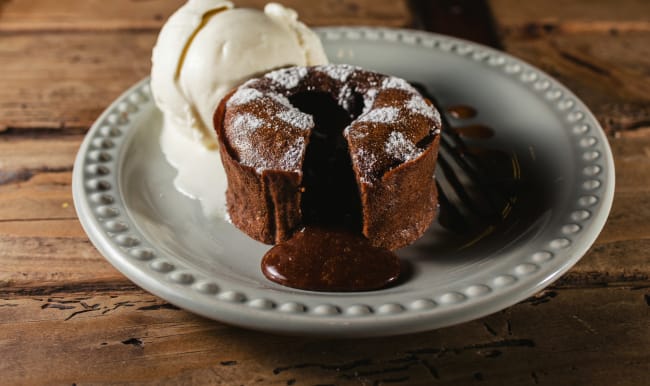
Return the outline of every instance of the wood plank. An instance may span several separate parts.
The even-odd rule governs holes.
[[[569,289],[546,292],[501,312],[470,322],[434,331],[398,337],[352,340],[289,337],[248,331],[204,319],[178,309],[140,291],[125,293],[68,294],[64,296],[22,297],[0,300],[0,368],[4,381],[11,384],[62,383],[138,382],[176,384],[197,382],[223,385],[256,383],[273,385],[326,384],[348,385],[367,384],[466,384],[479,381],[489,385],[518,384],[598,384],[639,385],[646,381],[650,362],[645,350],[650,343],[647,322],[650,313],[648,288],[594,288],[577,290]]]
[[[109,2],[98,0],[59,0],[55,2],[44,0],[31,0],[29,1],[6,1],[0,2],[0,31],[19,31],[32,32],[42,30],[48,31],[55,30],[107,30],[144,28],[159,29],[164,21],[181,5],[186,1],[182,0],[151,0],[147,1],[129,0],[114,0]]]
[[[495,17],[500,27],[501,33],[507,35],[532,36],[562,31],[567,33],[598,32],[608,33],[612,31],[622,32],[631,31],[650,31],[650,4],[644,0],[618,0],[615,5],[610,0],[584,0],[570,1],[558,0],[521,2],[516,0],[489,0]]]
[[[523,4],[514,0],[490,0],[495,21],[505,50],[542,68],[571,88],[592,109],[607,132],[614,135],[650,135],[650,97],[646,90],[650,87],[650,49],[647,43],[650,37],[650,2],[639,0],[627,0],[617,3],[615,12],[612,11],[612,4],[604,0],[591,1],[581,0],[571,2],[552,0],[548,2],[527,2]]]
[[[146,29],[158,30],[171,14],[186,1],[182,0],[113,0],[109,2],[98,0],[59,0],[55,2],[44,0],[33,0],[29,1],[0,1],[0,31],[19,31],[32,32],[37,31],[70,30],[93,31]],[[309,25],[345,25],[357,24],[391,26],[405,26],[411,23],[410,15],[405,0],[376,2],[372,0],[329,0],[310,3],[298,0],[285,0],[280,3],[296,10],[299,14],[301,19]],[[234,2],[237,7],[249,7],[262,9],[268,0],[238,0]]]
[[[0,48],[0,63],[4,64],[0,77],[0,132],[9,128],[23,129],[28,128],[52,129],[73,128],[80,129],[87,128],[107,105],[129,86],[149,73],[151,51],[159,29],[168,16],[183,2],[179,0],[174,1],[152,0],[148,1],[118,0],[119,4],[95,0],[68,0],[53,2],[45,0],[0,2],[0,32],[5,31]],[[405,1],[375,3],[369,0],[326,1],[308,5],[298,0],[290,0],[284,3],[300,12],[304,21],[310,25],[337,25],[356,24],[394,26],[410,25],[410,16]],[[237,1],[238,6],[260,8],[267,2],[259,0]],[[34,35],[38,30],[49,33]],[[25,56],[35,60],[24,61]],[[82,34],[74,31],[90,31]]]
[[[155,33],[141,33],[112,32],[94,35],[67,33],[48,35],[35,39],[27,35],[4,36],[0,49],[0,60],[4,65],[0,77],[0,81],[5,87],[0,88],[0,130],[36,128],[58,129],[65,128],[87,128],[108,104],[132,84],[149,74],[150,66],[150,52],[155,40]],[[586,34],[575,36],[560,35],[547,39],[508,40],[503,43],[508,51],[540,67],[567,85],[592,108],[608,132],[637,131],[650,126],[650,95],[646,91],[650,85],[647,70],[650,66],[650,48],[646,43],[650,37],[650,33],[631,33],[617,36],[605,36]],[[25,62],[21,57],[36,55],[38,59]]]
[[[646,281],[650,279],[650,272],[646,267],[650,258],[650,184],[640,181],[650,181],[650,137],[633,138],[624,137],[609,139],[614,156],[616,172],[616,185],[614,202],[606,225],[594,245],[581,261],[556,283],[556,286],[605,284],[626,281]]]
[[[582,260],[553,285],[554,288],[565,287],[596,286],[601,285],[617,286],[623,283],[639,283],[646,286],[650,279],[650,271],[647,266],[650,259],[650,238],[625,241],[596,242]]]
[[[590,107],[608,133],[615,134],[639,130],[650,126],[650,95],[647,91],[650,87],[650,47],[647,43],[650,39],[650,32],[631,32],[617,35],[606,35],[597,33],[567,34],[551,35],[543,39],[506,39],[502,42],[508,52],[539,67],[557,78],[574,92]]]
[[[145,2],[122,0],[125,4],[122,9],[111,2],[72,0],[56,2],[42,0],[33,2],[4,2],[4,11],[0,16],[1,28],[32,31],[28,33],[5,33],[0,46],[0,63],[4,63],[0,76],[0,132],[9,128],[22,129],[29,128],[52,129],[73,128],[80,129],[87,128],[108,104],[131,85],[149,74],[151,50],[155,42],[160,22],[148,30],[137,24],[149,25],[142,20],[159,19],[159,13],[174,10],[168,2],[154,1]],[[302,1],[286,2],[300,11],[304,9],[305,21],[310,25],[356,24],[404,26],[410,23],[405,2],[384,2],[373,7],[370,1],[339,1],[318,2],[316,6],[306,7]],[[259,7],[262,1],[238,2],[242,6],[250,5]],[[86,28],[104,31],[79,33],[73,30]],[[131,15],[129,9],[134,3],[138,11]],[[35,35],[38,30],[49,32]],[[49,11],[61,17],[52,17]],[[121,22],[127,26],[120,30]],[[25,57],[35,58],[26,62]],[[158,7],[162,2],[168,5]]]
[[[58,129],[68,127],[83,129],[89,126],[104,108],[110,102],[129,86],[149,73],[150,65],[150,54],[157,32],[118,31],[98,34],[59,33],[39,36],[38,40],[27,34],[10,34],[2,37],[4,43],[0,45],[0,61],[4,64],[0,79],[4,86],[0,91],[0,131],[9,127],[20,129],[31,128]],[[548,39],[506,39],[504,43],[506,50],[541,67],[564,82],[586,101],[609,132],[647,129],[650,125],[650,96],[645,92],[650,81],[647,72],[649,59],[647,43],[650,33],[642,32],[616,35],[584,34],[578,36],[557,34]],[[21,60],[26,56],[38,58],[31,61]],[[494,12],[499,17],[499,8]]]
[[[647,137],[620,137],[609,141],[614,157],[616,172],[616,194],[622,193],[641,192],[648,192],[650,189],[650,184],[642,183],[644,181],[650,181],[650,143]]]
[[[78,149],[83,139],[83,135],[49,135],[45,133],[34,133],[27,138],[6,135],[0,136],[0,186],[11,180],[9,172],[31,171],[35,172],[44,171],[70,171],[72,167]]]
[[[109,283],[131,286],[125,277],[111,266],[89,241],[77,219],[55,220],[7,221],[0,222],[0,291],[5,292],[37,291],[48,292],[47,287],[57,288],[64,286],[68,288],[88,287],[94,284],[98,287],[104,287]]]
[[[127,32],[123,31],[96,34],[62,33],[37,35],[21,34],[3,36],[0,46],[0,62],[4,64],[0,75],[0,130],[9,128],[24,129],[42,129],[87,128],[108,105],[131,85],[149,74],[150,68],[150,53],[157,35],[153,32]],[[34,60],[24,60],[27,56]]]
[[[35,134],[28,137],[6,135],[0,136],[0,222],[12,220],[57,219],[72,219],[76,218],[72,202],[71,191],[71,174],[75,156],[84,136],[78,135],[61,135],[55,136],[49,135]]]
[[[10,172],[6,173],[15,178],[14,183],[4,186],[0,185],[0,224],[15,221],[29,222],[27,221],[77,219],[72,200],[71,189],[71,172],[48,172],[20,171],[16,173]],[[0,225],[0,229],[5,230],[5,226]]]

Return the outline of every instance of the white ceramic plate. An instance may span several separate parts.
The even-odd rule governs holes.
[[[433,329],[477,318],[508,307],[544,288],[573,266],[593,243],[603,226],[611,206],[614,188],[614,166],[608,142],[596,120],[582,102],[561,84],[533,66],[500,52],[468,42],[434,34],[404,30],[365,28],[325,28],[317,30],[332,61],[354,64],[421,83],[434,93],[441,105],[470,104],[480,111],[475,120],[490,125],[497,134],[486,143],[516,156],[520,175],[539,189],[528,190],[511,206],[508,225],[469,245],[465,239],[455,245],[443,242],[436,224],[420,241],[398,252],[410,266],[410,274],[396,286],[377,291],[352,293],[324,293],[296,290],[271,283],[262,276],[259,263],[268,247],[252,240],[223,220],[206,219],[198,202],[182,195],[173,188],[174,171],[160,152],[161,115],[151,99],[147,78],[126,92],[103,113],[89,131],[76,159],[73,177],[74,202],[81,222],[93,243],[113,265],[139,286],[185,309],[213,319],[244,327],[281,333],[331,335],[352,337],[400,334]]]

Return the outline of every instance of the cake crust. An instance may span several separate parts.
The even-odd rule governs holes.
[[[220,153],[228,180],[226,197],[228,213],[233,224],[253,238],[268,244],[283,242],[304,225],[303,197],[307,188],[303,168],[312,135],[316,135],[317,126],[313,116],[298,109],[290,100],[297,95],[311,92],[326,93],[350,115],[351,122],[341,131],[349,156],[360,201],[361,232],[373,245],[393,250],[409,244],[421,236],[430,224],[436,214],[437,194],[433,174],[436,163],[441,122],[437,109],[404,80],[346,65],[327,65],[310,67],[294,67],[278,70],[247,82],[227,95],[221,102],[213,116],[220,147]]]

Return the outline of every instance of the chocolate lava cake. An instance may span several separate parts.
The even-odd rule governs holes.
[[[290,67],[274,71],[247,82],[231,92],[222,100],[215,113],[214,122],[218,137],[221,158],[228,178],[227,209],[232,223],[253,238],[268,244],[285,241],[304,226],[315,225],[350,229],[363,235],[375,246],[393,250],[408,245],[421,236],[431,223],[436,213],[437,195],[434,177],[441,123],[438,110],[405,80],[352,66],[331,64],[311,67]]]

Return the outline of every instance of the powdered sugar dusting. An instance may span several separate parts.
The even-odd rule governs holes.
[[[381,87],[385,89],[398,89],[407,91],[415,93],[416,91],[410,84],[403,79],[395,77],[388,77],[383,80]]]
[[[297,172],[301,172],[300,166],[300,162],[301,158],[304,153],[305,149],[305,142],[303,137],[298,137],[294,143],[286,149],[280,162],[280,167],[284,170],[291,170]]]
[[[348,138],[352,138],[359,139],[366,137],[369,133],[365,131],[357,130],[351,131],[351,126],[347,126],[343,131],[344,136]]]
[[[241,164],[252,167],[260,174],[267,170],[282,170],[300,173],[310,131],[315,125],[314,116],[301,111],[292,104],[288,97],[300,91],[322,91],[312,78],[303,84],[310,71],[316,71],[317,80],[326,76],[332,79],[322,83],[327,92],[333,93],[339,105],[351,114],[361,112],[350,126],[346,127],[343,132],[346,139],[352,144],[350,149],[355,169],[359,171],[359,180],[365,184],[372,184],[383,170],[396,162],[406,162],[418,158],[424,151],[416,146],[420,133],[419,120],[410,122],[415,118],[426,118],[433,121],[426,124],[435,134],[439,133],[440,115],[406,80],[396,77],[380,75],[355,75],[359,68],[349,65],[325,65],[311,70],[305,67],[290,67],[268,73],[261,79],[246,82],[228,101],[229,106],[245,105],[260,98],[268,106],[262,109],[268,123],[250,113],[238,111],[230,123],[232,145],[240,155]],[[385,143],[365,145],[373,133],[382,136],[388,134]],[[417,131],[404,133],[402,121],[414,125]],[[276,132],[268,137],[254,132],[261,127]],[[272,141],[262,146],[258,141]],[[356,125],[357,122],[374,124]],[[287,128],[284,123],[292,127]]]
[[[293,106],[290,102],[284,95],[273,92],[264,92],[254,88],[256,85],[254,81],[252,84],[249,80],[247,87],[242,86],[231,96],[227,103],[228,108],[247,104],[258,99],[269,98],[288,108],[293,108]]]
[[[291,89],[297,87],[300,82],[308,73],[307,68],[303,67],[292,67],[288,68],[277,70],[266,74],[265,77],[270,79],[276,84],[282,87],[287,89]]]
[[[248,134],[262,126],[263,122],[262,120],[253,115],[248,113],[244,113],[236,116],[233,120],[232,125],[237,132],[245,133]]]
[[[343,64],[338,65],[329,65],[319,66],[318,70],[322,71],[328,75],[332,79],[342,82],[346,82],[351,75],[358,69],[354,66]]]
[[[422,97],[415,95],[410,98],[406,105],[409,109],[415,113],[419,114],[436,121],[441,120],[437,112],[433,107],[428,105]]]
[[[360,170],[365,171],[373,170],[374,166],[377,161],[376,155],[371,152],[365,150],[360,147],[353,156],[354,158],[354,162]],[[372,183],[371,179],[367,175],[363,174],[360,177],[361,182],[366,183]]]
[[[294,107],[288,99],[283,95],[275,93],[268,93],[264,96],[268,96],[277,102],[286,107],[290,108],[294,108]]]
[[[364,106],[362,111],[362,115],[366,113],[371,109],[374,102],[378,93],[378,89],[372,88],[365,93],[364,98]]]
[[[340,89],[337,99],[340,106],[347,111],[351,111],[351,103],[353,100],[354,95],[352,87],[346,84]]]
[[[297,109],[293,108],[294,109],[284,110],[275,115],[279,118],[294,127],[305,130],[313,127],[314,125],[313,117],[311,115],[304,113]]]
[[[395,121],[399,113],[399,109],[392,107],[384,107],[382,108],[374,109],[361,116],[356,122],[367,122],[386,123],[390,123]]]
[[[384,147],[386,153],[399,160],[405,162],[414,159],[422,153],[422,150],[417,148],[414,143],[405,137],[403,133],[395,131],[391,132],[387,141]]]
[[[255,78],[248,80],[241,85],[240,88],[247,88],[251,87],[257,83],[258,81],[259,83],[259,79]]]
[[[227,102],[227,106],[230,107],[242,105],[263,97],[264,94],[260,91],[256,89],[252,88],[239,88],[232,96]]]
[[[253,132],[262,126],[263,121],[249,114],[241,114],[234,118],[232,122],[233,131],[231,135],[232,145],[240,155],[240,164],[254,168],[260,176],[265,170],[283,170],[301,173],[301,163],[302,157],[305,151],[305,138],[299,135],[289,146],[278,144],[272,146],[281,146],[282,150],[282,155],[279,159],[272,156],[273,152],[260,152],[259,144],[256,140]],[[311,120],[311,116],[307,115],[308,119]]]
[[[249,154],[254,151],[255,147],[252,138],[252,133],[262,126],[263,122],[262,120],[249,113],[237,115],[232,121],[232,127],[233,129],[231,137],[233,147],[237,149],[240,153]],[[248,166],[255,166],[247,163],[245,159],[242,159],[242,163]]]

